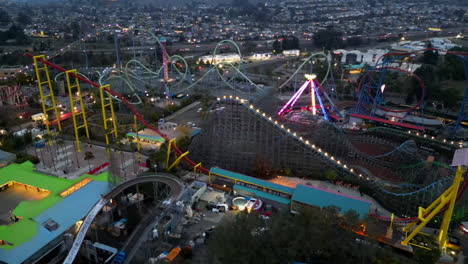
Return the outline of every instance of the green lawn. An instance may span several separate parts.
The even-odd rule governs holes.
[[[0,186],[8,182],[13,181],[41,188],[51,192],[48,196],[40,200],[23,201],[13,210],[13,214],[23,219],[13,224],[6,226],[0,226],[0,239],[4,240],[15,245],[11,246],[1,246],[2,249],[10,249],[27,241],[36,234],[37,228],[37,224],[32,218],[36,216],[63,199],[59,194],[63,191],[84,178],[89,177],[93,180],[106,182],[109,174],[106,172],[96,176],[84,175],[74,180],[70,180],[56,177],[34,172],[34,166],[29,161],[21,164],[12,164],[0,169]]]

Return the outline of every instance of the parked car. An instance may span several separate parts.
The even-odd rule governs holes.
[[[206,207],[208,210],[212,210],[214,209],[220,212],[225,212],[229,210],[229,206],[228,205],[223,203],[219,203],[211,201],[211,202],[208,203]]]

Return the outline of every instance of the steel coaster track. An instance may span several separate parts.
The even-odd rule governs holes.
[[[169,137],[157,129],[147,121],[143,117],[135,108],[129,101],[120,94],[112,90],[110,90],[79,75],[72,73],[70,75],[79,79],[79,80],[99,89],[102,89],[113,96],[121,100],[137,118],[139,122],[140,122],[149,129],[155,132],[164,139],[168,142],[171,141]],[[37,60],[61,72],[66,72],[67,70],[59,66],[42,59]],[[187,162],[191,167],[195,167],[197,165],[191,160],[186,156],[182,159]],[[179,155],[184,154],[174,143],[173,147],[174,151]],[[204,173],[208,173],[209,170],[201,166],[197,168]],[[30,53],[25,55],[29,57],[34,57]]]
[[[86,234],[96,216],[101,210],[109,201],[111,199],[129,187],[133,186],[140,183],[155,182],[160,182],[169,185],[171,188],[171,194],[169,198],[171,200],[178,200],[182,192],[183,188],[183,183],[177,178],[171,175],[157,174],[153,176],[146,176],[138,177],[134,179],[124,182],[117,186],[111,191],[98,201],[90,210],[86,216],[76,236],[72,246],[66,258],[63,263],[66,264],[72,264],[78,252]]]
[[[337,169],[341,174],[345,174],[361,180],[366,179],[369,184],[376,186],[378,190],[383,190],[385,183],[371,174],[366,172],[359,174],[352,169],[341,162],[329,156],[329,154],[304,139],[277,122],[270,117],[267,117],[265,113],[261,113],[259,109],[255,109],[254,105],[247,105],[247,100],[236,98],[226,98],[222,101],[231,101],[235,103],[240,104],[245,108],[254,113],[257,118],[265,120],[298,142],[314,152],[327,164]],[[166,135],[157,129],[144,119],[142,115],[135,109],[131,103],[126,100],[122,95],[114,91],[103,88],[99,85],[79,75],[70,74],[82,81],[89,84],[94,87],[102,89],[121,100],[132,112],[143,125],[152,130],[162,137],[167,141],[171,140]],[[438,182],[436,182],[417,191],[410,192],[405,195],[405,193],[398,193],[387,191],[386,194],[396,197],[400,197],[409,196],[426,191],[432,188],[433,189]],[[67,71],[63,68],[47,61],[43,60],[38,60],[43,63],[61,72]],[[186,156],[182,159],[192,167],[196,167],[196,163]],[[180,156],[183,152],[174,144],[173,147],[174,151]],[[197,168],[204,173],[208,173],[209,170],[201,166]],[[32,57],[29,53],[27,56]]]
[[[226,102],[232,102],[238,104],[242,106],[246,109],[253,113],[258,117],[274,125],[278,129],[300,142],[306,146],[311,150],[327,161],[327,163],[331,164],[339,170],[342,170],[355,177],[360,177],[357,173],[347,167],[341,161],[337,160],[333,157],[307,140],[306,140],[299,136],[294,132],[287,128],[282,124],[263,113],[252,105],[248,105],[246,100],[235,98],[227,97],[222,99],[218,98],[219,100],[213,105],[220,104]],[[435,182],[417,191],[405,193],[398,193],[387,191],[387,193],[392,195],[399,196],[411,195],[428,189],[432,187],[439,182]],[[366,170],[366,174],[374,179],[373,181],[382,183],[382,185],[389,184],[387,181],[383,181],[376,177]],[[423,162],[407,167],[414,167],[425,163]],[[435,162],[435,165],[439,164],[446,168],[450,168],[443,164]],[[448,180],[451,180],[451,177],[447,177]],[[212,109],[215,107],[213,106],[210,108]]]
[[[341,175],[346,175],[352,177],[365,184],[372,187],[374,193],[373,197],[384,205],[392,201],[398,204],[391,207],[393,211],[398,212],[398,208],[407,203],[413,201],[413,210],[408,210],[413,213],[418,205],[431,202],[450,185],[453,176],[449,175],[424,186],[420,187],[410,184],[394,184],[376,177],[366,169],[360,169],[359,166],[353,167],[353,165],[347,166],[341,161],[332,156],[310,142],[284,126],[254,107],[253,105],[249,105],[247,100],[232,97],[219,98],[217,103],[220,107],[223,103],[235,105],[232,107],[240,107],[254,114],[255,118],[263,120],[274,126],[276,131],[275,134],[279,130],[289,138],[298,143],[310,152],[314,153],[314,157],[318,157],[318,162],[322,162],[335,169]],[[214,113],[213,120],[217,119],[225,113]],[[224,143],[218,143],[217,151],[220,146],[225,144],[230,145],[234,144],[227,141]],[[227,104],[223,111],[228,111],[229,108]],[[199,140],[200,144],[205,144],[204,140]],[[237,113],[235,118],[242,118],[237,115],[243,115]],[[226,135],[222,140],[229,140]],[[260,145],[253,148],[264,148]],[[222,127],[219,131],[218,133],[223,133]],[[197,144],[195,144],[193,149],[197,149]],[[238,133],[237,129],[231,133]],[[208,134],[210,138],[215,135]],[[240,155],[236,151],[234,155]],[[223,159],[216,162],[223,162]],[[270,128],[265,131],[271,131]],[[218,164],[209,164],[213,166]],[[408,191],[408,188],[414,190]],[[257,124],[256,127],[261,124]],[[268,139],[264,139],[268,142]]]

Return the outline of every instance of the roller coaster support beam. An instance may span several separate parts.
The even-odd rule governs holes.
[[[141,155],[140,151],[141,149],[141,145],[139,137],[138,128],[138,119],[136,115],[134,115],[134,128],[136,135],[137,147],[138,155],[138,162],[141,162]]]
[[[176,140],[175,138],[171,140],[168,143],[167,151],[166,156],[166,168],[170,167],[169,166],[170,156],[172,148],[172,144],[176,145]]]
[[[77,77],[76,79],[77,69],[71,70],[65,72],[69,98],[70,107],[70,111],[72,118],[75,136],[76,140],[76,144],[77,152],[81,152],[81,145],[79,133],[80,129],[84,128],[86,136],[89,140],[89,131],[84,104],[82,98],[80,83]],[[80,107],[80,111],[77,110],[76,103],[78,103]],[[79,122],[79,117],[81,117],[82,124],[78,124]]]
[[[177,158],[167,169],[167,171],[169,171],[174,167],[178,165],[183,158],[189,154],[189,151],[188,151],[184,153]]]
[[[403,231],[406,232],[406,238],[400,244],[405,245],[411,244],[410,241],[420,232],[422,228],[436,216],[440,212],[446,207],[448,208],[444,213],[442,222],[437,239],[439,245],[439,249],[444,252],[447,246],[447,238],[449,226],[453,212],[454,207],[457,197],[458,190],[463,179],[462,175],[466,172],[466,169],[462,169],[462,167],[458,166],[452,185],[438,198],[427,208],[418,207],[418,220],[412,223],[403,228]],[[411,245],[419,246],[416,243]],[[418,226],[413,229],[416,224]],[[409,236],[407,232],[411,232]]]
[[[194,166],[194,174],[198,174],[197,173],[198,168],[202,166],[202,163],[201,162],[197,164]]]
[[[43,62],[47,60],[44,55],[33,56],[34,65],[41,102],[42,107],[45,118],[45,122],[46,128],[48,134],[52,135],[51,131],[50,126],[52,120],[49,119],[49,112],[53,112],[53,116],[54,115],[57,122],[58,131],[61,131],[60,115],[57,107],[50,77],[48,69],[48,65]],[[50,99],[51,105],[50,107],[46,105],[46,99]],[[49,94],[45,94],[44,89],[48,89]],[[42,63],[43,67],[39,67],[38,61]],[[57,131],[54,135],[58,133]]]
[[[160,131],[144,119],[143,117],[124,96],[114,91],[108,89],[83,77],[78,75],[77,78],[81,81],[87,83],[96,88],[101,89],[105,89],[105,93],[106,92],[120,100],[127,106],[134,115],[136,115],[140,122],[147,127],[162,137],[166,141],[170,141],[169,137]],[[45,64],[50,67],[55,69],[61,72],[67,72],[64,68],[49,62],[44,59],[38,58],[37,60]],[[192,167],[197,164],[187,157],[184,157],[184,160]],[[184,153],[181,150],[174,144],[173,148],[176,153],[180,155]],[[203,167],[201,167],[198,169],[205,173],[209,173],[209,170]],[[33,58],[34,56],[28,53],[25,56]]]
[[[115,114],[113,104],[113,99],[112,95],[106,92],[106,93],[103,91],[107,89],[110,90],[110,85],[104,85],[106,86],[102,86],[99,88],[101,103],[102,115],[103,121],[103,125],[105,132],[105,139],[107,147],[110,143],[109,135],[113,135],[114,139],[118,137],[118,135]],[[106,110],[109,110],[110,114],[110,116],[108,116]],[[107,103],[105,102],[108,101]]]

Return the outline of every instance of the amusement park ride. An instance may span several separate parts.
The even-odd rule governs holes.
[[[13,106],[17,108],[23,108],[27,106],[28,105],[27,98],[22,92],[20,86],[2,86],[4,87],[0,87],[0,106],[6,104],[4,105],[9,105]]]
[[[328,101],[331,106],[331,108],[338,116],[342,116],[337,110],[335,105],[321,85],[316,79],[318,77],[314,74],[306,74],[305,77],[307,80],[280,110],[277,114],[280,116],[282,115],[290,109],[292,109],[300,97],[308,90],[310,98],[310,106],[306,107],[307,110],[312,112],[313,117],[317,115],[317,108],[316,99],[319,103],[319,105],[323,119],[329,121],[329,115],[338,121],[338,117],[328,114],[321,98],[320,93],[322,93]]]
[[[444,127],[444,123],[447,119],[437,117],[433,118],[424,118],[424,107],[427,93],[425,82],[412,72],[391,66],[391,64],[397,60],[420,53],[427,51],[442,51],[431,48],[427,48],[422,50],[400,53],[388,53],[377,59],[376,65],[367,70],[360,80],[357,90],[358,97],[358,101],[351,114],[363,116],[370,120],[384,116],[390,117],[393,119],[404,121],[402,123],[415,125],[417,130],[430,130],[431,126]],[[415,80],[421,91],[417,103],[404,109],[400,107],[392,109],[387,106],[388,102],[385,97],[385,80],[389,72],[397,72],[406,74]],[[467,84],[461,106],[456,120],[451,120],[454,124],[447,130],[451,139],[460,138],[464,138],[463,133],[462,123],[468,120],[468,114],[465,108],[466,103],[468,100],[468,52],[446,51],[446,54],[455,55],[461,60],[464,66],[465,76]]]
[[[421,230],[438,214],[443,213],[442,222],[437,236],[437,240],[439,248],[442,252],[446,252],[448,245],[448,232],[458,194],[463,180],[463,174],[467,171],[465,166],[468,165],[468,149],[458,149],[455,153],[454,160],[451,166],[457,166],[457,170],[452,184],[445,192],[430,205],[426,208],[420,207],[418,209],[418,219],[404,227],[403,231],[407,234],[405,239],[400,244],[405,245],[409,244],[420,247],[425,247],[418,244],[411,243],[413,238],[420,233]]]
[[[241,65],[223,63],[235,73],[227,78],[217,65],[210,68],[197,80],[193,82],[186,81],[189,77],[188,65],[184,58],[176,55],[168,56],[165,46],[165,40],[149,33],[162,48],[162,67],[152,70],[136,59],[131,60],[122,68],[104,70],[100,75],[97,83],[73,70],[69,71],[47,60],[67,50],[62,48],[59,53],[46,56],[32,56],[35,71],[43,110],[46,119],[45,123],[48,134],[58,134],[62,129],[49,70],[54,69],[65,75],[66,83],[74,129],[77,151],[81,151],[79,131],[83,130],[89,139],[88,122],[81,94],[80,82],[85,83],[99,90],[106,143],[108,147],[117,137],[116,119],[113,107],[113,100],[117,100],[126,105],[140,123],[157,133],[168,142],[168,150],[166,160],[167,168],[171,169],[183,160],[196,172],[208,173],[208,169],[202,166],[202,162],[196,162],[189,158],[189,152],[183,152],[177,146],[176,141],[172,140],[145,120],[133,105],[143,102],[138,94],[143,86],[154,78],[164,85],[164,93],[167,95],[175,91],[187,91],[206,80],[210,84],[214,83],[211,78],[220,80],[223,85],[237,91],[236,79],[241,78],[255,89],[255,94],[261,94],[265,91],[253,83],[242,70]],[[434,186],[450,186],[425,209],[420,207],[416,218],[399,218],[400,223],[407,221],[411,223],[403,229],[408,234],[402,245],[412,244],[412,240],[428,222],[443,211],[443,220],[437,239],[440,249],[444,251],[447,247],[447,232],[455,203],[466,187],[467,178],[463,179],[462,174],[466,171],[460,167],[466,163],[454,163],[453,166],[459,166],[451,183],[447,183],[449,178],[428,185],[416,191],[412,190],[405,193],[393,193],[382,188],[389,183],[375,179],[369,172],[358,166],[353,167],[300,136],[286,128],[276,120],[255,108],[248,100],[231,96],[217,101],[231,101],[235,107],[243,107],[239,116],[253,116],[256,122],[266,122],[277,133],[274,138],[286,138],[304,150],[299,155],[310,155],[325,162],[334,168],[339,168],[341,173],[367,183],[382,192],[382,200],[391,196],[395,199],[408,195],[415,195],[415,203],[420,196],[418,192],[430,192]],[[362,78],[358,91],[358,102],[353,111],[358,114],[376,118],[381,112],[404,113],[408,114],[417,111],[423,111],[425,92],[424,82],[411,73],[403,71],[417,80],[422,90],[422,96],[415,105],[407,109],[390,109],[385,106],[385,91],[384,74],[389,71],[402,71],[401,69],[388,66],[391,60],[384,56],[383,63],[379,63]],[[320,83],[315,74],[305,74],[306,80],[288,101],[276,114],[281,117],[293,108],[301,96],[308,95],[311,103],[304,110],[326,121],[339,120],[342,116],[331,99],[336,99],[336,87],[333,91],[324,89],[323,84],[326,80]],[[328,71],[324,80],[330,76],[331,60],[330,56],[323,53],[316,53],[305,60],[286,82],[281,85],[280,89],[295,77],[303,66],[317,56],[325,56],[328,60]],[[139,99],[132,102],[120,92],[111,89],[110,80],[117,80],[124,83],[130,89],[123,92],[132,94]],[[468,86],[455,129],[456,131],[465,117],[465,103],[468,98]],[[231,41],[223,41],[215,47],[214,55],[221,44],[232,43],[240,55],[240,49]],[[467,69],[466,58],[468,54],[462,53],[454,53],[464,59],[466,73]],[[411,53],[399,53],[387,55],[406,56]],[[391,186],[401,187],[405,184],[395,184]],[[92,38],[91,34],[80,41]],[[328,107],[324,103],[323,97],[328,101]],[[77,43],[66,46],[71,49]],[[52,123],[56,126],[57,130],[52,129]],[[109,25],[110,29],[119,25]],[[74,111],[78,105],[80,111]],[[174,153],[173,163],[170,159]]]

